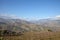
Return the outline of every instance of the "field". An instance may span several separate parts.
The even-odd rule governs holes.
[[[45,32],[27,32],[20,36],[6,36],[0,37],[0,40],[60,40],[60,32],[47,32],[43,31]]]

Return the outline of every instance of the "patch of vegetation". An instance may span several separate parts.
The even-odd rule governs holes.
[[[52,30],[48,29],[49,32],[54,32]]]
[[[5,30],[0,30],[0,36],[17,36],[24,35],[20,32],[18,32],[18,33],[13,31]]]
[[[41,32],[27,32],[23,34],[25,35],[19,36],[15,36],[17,35],[13,36],[14,35],[10,36],[4,36],[1,38],[0,39],[5,40],[60,40],[60,32],[47,32],[43,31]],[[14,34],[15,34],[15,33],[14,32]]]

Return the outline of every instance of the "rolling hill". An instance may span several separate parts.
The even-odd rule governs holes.
[[[19,32],[23,32],[36,31],[40,31],[38,32],[43,31],[54,31],[52,32],[60,31],[60,20],[56,20],[46,19],[41,19],[37,21],[32,22],[34,21],[28,21],[20,19],[14,19],[10,18],[10,19],[7,17],[8,18],[4,17],[0,17],[0,30],[8,30],[13,31],[18,33]]]

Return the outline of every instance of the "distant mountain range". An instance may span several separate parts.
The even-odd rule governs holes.
[[[14,19],[7,17],[0,17],[0,30],[9,30],[17,32],[22,32],[35,31],[50,31],[48,30],[55,32],[56,31],[60,31],[60,20],[58,19],[59,20],[53,19],[55,20],[49,19],[41,19],[37,21],[28,21],[20,19]]]
[[[38,24],[45,25],[43,26],[55,27],[60,27],[60,20],[58,19],[59,20],[55,19],[41,19],[32,23]]]

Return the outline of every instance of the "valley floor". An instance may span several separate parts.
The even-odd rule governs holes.
[[[60,32],[47,32],[43,31],[45,32],[29,32],[22,34],[24,35],[18,36],[6,36],[0,37],[0,40],[60,40]]]

